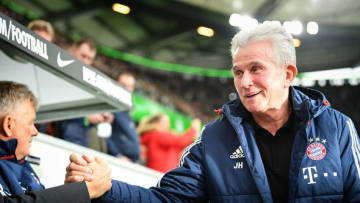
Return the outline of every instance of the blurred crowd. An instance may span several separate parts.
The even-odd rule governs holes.
[[[195,119],[187,131],[180,135],[170,131],[170,121],[168,116],[164,114],[151,115],[140,120],[139,130],[130,115],[130,110],[118,112],[108,112],[48,123],[41,123],[37,125],[39,131],[68,141],[73,143],[112,155],[124,161],[137,163],[141,163],[153,169],[163,172],[170,170],[176,167],[181,155],[183,149],[194,141],[200,130],[200,119]],[[51,23],[41,20],[36,20],[30,21],[0,6],[0,11],[13,18],[26,26],[31,30],[43,38],[58,45],[79,60],[100,70],[110,76],[126,89],[132,93],[136,88],[139,93],[151,99],[156,100],[171,108],[175,108],[180,111],[186,112],[186,108],[190,115],[194,116],[201,116],[200,111],[192,112],[189,104],[183,100],[174,96],[169,91],[169,94],[162,94],[158,88],[159,82],[153,82],[162,78],[155,78],[156,76],[151,80],[148,74],[140,69],[118,60],[113,59],[97,53],[96,45],[89,39],[84,38],[74,41],[67,38],[52,27]],[[176,98],[180,108],[175,104]]]
[[[199,118],[205,123],[214,119],[216,115],[213,112],[214,109],[221,108],[222,104],[230,100],[229,94],[236,92],[233,86],[232,78],[212,78],[196,75],[189,75],[152,69],[142,67],[109,57],[101,53],[97,53],[96,57],[91,65],[100,70],[112,78],[116,80],[118,76],[121,72],[129,72],[136,76],[136,85],[135,92],[145,96],[160,103],[165,106],[194,117]],[[52,42],[66,50],[73,51],[74,41],[62,33],[55,29],[55,35]],[[0,11],[11,17],[24,25],[28,25],[31,21],[23,16],[10,11],[6,8],[0,6]]]

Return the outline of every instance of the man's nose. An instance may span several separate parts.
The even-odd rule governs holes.
[[[247,88],[253,84],[253,82],[251,74],[247,73],[249,72],[244,72],[241,79],[240,84],[241,87],[243,88]]]
[[[36,127],[34,126],[36,125],[33,125],[31,135],[33,136],[37,136],[38,135],[38,131]]]

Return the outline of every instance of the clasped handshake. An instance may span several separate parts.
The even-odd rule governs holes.
[[[96,198],[101,196],[112,187],[111,178],[111,170],[108,165],[107,162],[97,157],[93,157],[85,155],[72,154],[70,157],[70,164],[66,167],[65,183],[78,182],[85,181],[91,199]]]

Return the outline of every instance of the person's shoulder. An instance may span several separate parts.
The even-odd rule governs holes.
[[[331,107],[328,108],[324,110],[326,111],[324,111],[325,115],[326,115],[333,118],[344,120],[348,120],[351,118],[342,112],[338,110]]]
[[[326,126],[333,128],[340,130],[340,131],[346,127],[346,126],[353,125],[352,122],[351,118],[338,110],[331,107],[330,107],[328,108],[327,108],[320,114],[318,119],[321,124],[325,126]]]
[[[224,121],[225,120],[221,117],[219,118],[218,118],[214,120],[211,121],[204,126],[204,129],[211,129],[220,127],[221,125]]]
[[[206,124],[202,130],[202,137],[205,139],[215,138],[222,137],[222,135],[227,134],[227,132],[231,130],[232,129],[231,125],[227,120],[226,118],[221,117]]]

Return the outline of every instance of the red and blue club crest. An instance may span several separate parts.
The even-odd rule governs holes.
[[[326,155],[326,149],[324,145],[318,142],[315,142],[308,146],[306,152],[308,157],[313,160],[319,160],[323,159]]]

